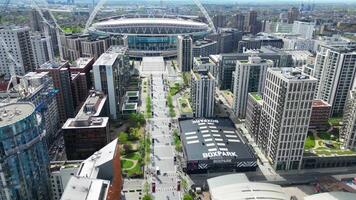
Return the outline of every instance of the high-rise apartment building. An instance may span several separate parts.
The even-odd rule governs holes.
[[[346,102],[345,109],[343,117],[343,126],[340,132],[340,139],[343,143],[343,147],[347,149],[351,149],[355,150],[356,148],[356,88],[353,90],[349,91],[348,97]]]
[[[0,107],[0,114],[1,118],[0,123],[0,164],[1,174],[0,179],[1,183],[0,192],[0,199],[5,200],[47,200],[50,195],[49,186],[49,177],[48,164],[49,164],[47,147],[44,139],[42,139],[45,135],[41,117],[38,117],[34,105],[30,103],[13,103]]]
[[[261,29],[261,24],[258,20],[257,22],[257,11],[251,10],[248,14],[246,20],[245,27],[245,31],[253,34],[257,34]]]
[[[188,72],[192,69],[193,63],[193,41],[191,37],[189,36],[178,36],[177,39],[177,54],[178,66],[182,72]]]
[[[111,38],[108,36],[100,36],[102,37],[94,38],[88,38],[87,40],[83,41],[81,41],[81,45],[82,55],[84,57],[94,57],[95,60],[99,58],[101,54],[102,54],[107,50],[108,50],[111,45]]]
[[[215,91],[216,83],[215,79],[211,74],[210,72],[206,70],[194,71],[192,69],[191,74],[191,97],[192,107],[194,114],[194,116],[198,118],[203,117],[214,117],[214,110],[215,100],[214,102],[215,95]]]
[[[246,113],[246,117],[245,126],[250,135],[251,135],[256,143],[258,142],[258,137],[260,121],[262,107],[263,103],[262,96],[258,93],[249,93],[248,96]]]
[[[2,52],[0,55],[0,73],[10,77],[10,66],[14,66],[14,70],[17,75],[23,75],[27,73],[25,72],[33,71],[36,67],[35,61],[31,44],[30,32],[29,31],[30,29],[26,27],[22,28],[22,27],[7,26],[5,27],[0,27],[0,37],[2,38],[8,49],[8,51],[5,50],[4,45],[0,45],[0,52]],[[7,52],[9,52],[16,61],[19,64],[17,65],[11,61]]]
[[[298,19],[300,12],[299,14],[299,9],[295,7],[293,7],[289,9],[287,19],[287,23],[291,24],[295,23],[293,22]]]
[[[312,102],[316,88],[317,80],[292,68],[268,68],[263,96],[263,102],[260,121],[260,126],[258,136],[258,144],[275,169],[280,170],[287,170],[300,169],[304,151],[304,145],[308,130],[310,118],[312,110]]]
[[[234,96],[233,103],[233,110],[236,116],[240,118],[245,118],[246,114],[246,110],[248,97],[248,93],[253,92],[257,92],[261,95],[263,93],[266,76],[267,68],[273,67],[273,61],[269,60],[262,59],[256,56],[252,56],[245,60],[238,60],[236,64],[236,69],[234,75],[235,75],[234,80],[234,88],[233,92]]]
[[[112,46],[109,50],[100,56],[98,60],[94,63],[93,68],[94,81],[95,89],[99,91],[103,91],[108,96],[110,115],[111,119],[117,119],[120,106],[123,102],[121,101],[125,91],[123,86],[129,77],[128,69],[129,65],[129,61],[127,53],[127,47],[119,46]]]
[[[54,57],[54,52],[52,46],[51,38],[49,37],[39,35],[41,34],[37,34],[33,36],[31,36],[31,42],[35,63],[36,68],[40,67],[43,64],[49,61],[53,61]]]
[[[332,107],[332,111],[331,115],[335,116],[342,115],[348,93],[352,88],[355,83],[356,71],[356,52],[354,48],[350,48],[346,46],[342,47],[325,46],[321,46],[316,56],[315,64],[314,69],[314,75],[318,80],[318,86],[317,91],[316,98],[321,99],[329,103]]]
[[[312,39],[314,35],[315,27],[315,22],[296,21],[295,22],[294,20],[292,31],[293,34],[297,34],[299,35],[303,38],[308,39]]]
[[[213,23],[215,27],[216,28],[225,27],[226,25],[227,20],[227,16],[225,15],[217,14],[219,15],[214,15],[212,19]]]
[[[192,52],[193,50],[193,57],[191,58],[198,57],[206,57],[210,55],[214,55],[218,53],[218,46],[217,42],[212,40],[206,39],[202,39],[194,42]]]
[[[69,160],[79,160],[84,159],[91,155],[110,142],[109,127],[108,117],[103,117],[107,114],[106,110],[107,100],[107,96],[101,92],[93,91],[88,97],[84,104],[79,111],[75,118],[70,118],[66,121],[62,127],[63,135],[65,146],[66,155]]]
[[[53,83],[54,87],[59,91],[56,95],[57,103],[58,107],[59,119],[60,123],[64,123],[67,119],[68,118],[73,117],[75,114],[75,110],[72,96],[71,79],[71,74],[69,70],[70,67],[69,62],[57,62],[53,61],[55,62],[48,62],[40,66],[41,67],[36,70],[38,72],[49,72],[49,76],[53,79]]]
[[[237,50],[238,46],[238,42],[242,39],[242,33],[241,31],[237,29],[227,28],[219,28],[216,34],[211,34],[205,37],[212,40],[213,40],[217,42],[217,53],[231,53]]]
[[[239,13],[237,15],[236,13],[233,17],[233,22],[232,27],[238,29],[239,31],[243,31],[244,29],[245,16],[243,14]]]

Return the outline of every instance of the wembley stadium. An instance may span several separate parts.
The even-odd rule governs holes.
[[[121,35],[125,37],[126,46],[128,46],[130,55],[134,57],[153,56],[161,56],[168,57],[176,55],[177,41],[177,35],[189,35],[196,39],[201,38],[208,34],[212,30],[209,25],[192,19],[176,17],[121,17],[117,19],[111,19],[99,22],[93,24],[89,30],[90,33],[101,35]]]

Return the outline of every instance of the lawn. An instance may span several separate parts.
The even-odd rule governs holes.
[[[184,113],[191,113],[192,111],[191,107],[188,100],[183,98],[181,98],[177,101],[179,101],[180,109],[181,112]]]
[[[311,149],[315,147],[315,141],[314,136],[310,135],[308,135],[305,142],[305,149]]]
[[[125,158],[133,160],[139,160],[140,158],[140,154],[136,152],[132,153],[131,153],[127,155],[123,156],[123,158]]]
[[[170,95],[173,96],[177,94],[181,88],[180,84],[178,83],[174,83],[174,84],[170,86],[169,91]]]
[[[329,118],[329,120],[328,121],[331,126],[340,126],[340,122],[342,122],[342,117],[332,117],[334,118]]]
[[[129,168],[131,168],[132,167],[134,163],[132,161],[123,159],[121,161],[121,166],[123,170]]]

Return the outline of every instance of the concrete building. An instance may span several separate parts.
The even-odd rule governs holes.
[[[263,102],[262,97],[260,94],[256,93],[249,93],[248,96],[246,113],[246,117],[245,126],[250,135],[252,136],[256,144],[258,141],[258,137],[260,121],[261,113]]]
[[[44,64],[39,67],[41,68],[36,69],[36,72],[48,72],[50,77],[53,79],[53,86],[59,91],[56,95],[58,110],[60,123],[64,123],[67,119],[68,118],[73,117],[75,113],[75,109],[74,105],[72,96],[71,75],[69,68],[70,67],[69,62],[57,62],[53,61],[55,62],[47,62]]]
[[[207,181],[209,188],[210,196],[211,200],[235,200],[240,199],[238,200],[257,199],[267,199],[290,200],[291,196],[286,193],[280,185],[272,184],[269,183],[251,182],[245,174],[240,173],[238,174],[232,174],[220,176],[208,179]]]
[[[52,199],[55,200],[60,200],[65,188],[71,177],[71,176],[76,175],[79,169],[80,165],[82,161],[55,161],[50,163],[50,176],[52,195]]]
[[[298,34],[302,37],[306,39],[312,39],[314,35],[315,27],[315,22],[310,22],[298,21],[294,21],[293,26],[292,33],[294,34]]]
[[[193,41],[191,37],[187,36],[178,36],[177,39],[177,57],[178,65],[179,69],[183,72],[188,72],[192,69],[193,61]]]
[[[191,95],[192,107],[194,114],[194,116],[198,118],[201,117],[213,117],[214,115],[215,100],[214,102],[215,95],[215,91],[216,83],[215,79],[212,75],[211,73],[206,70],[198,71],[193,71],[192,69],[191,74]]]
[[[95,61],[93,57],[83,57],[79,58],[71,64],[71,65],[70,69],[71,73],[84,73],[86,78],[87,87],[88,89],[92,89],[93,85],[93,83],[91,71],[93,68],[94,61]],[[83,97],[86,98],[86,97],[87,96]]]
[[[19,84],[15,86],[10,87],[8,92],[0,93],[1,102],[2,106],[10,103],[21,102],[29,102],[35,105],[36,109],[42,116],[44,129],[46,130],[46,134],[45,139],[49,148],[53,142],[57,137],[60,129],[59,122],[59,118],[57,102],[56,97],[58,90],[54,88],[53,81],[47,72],[38,73],[34,72],[29,72],[21,79]]]
[[[194,42],[193,47],[193,58],[196,57],[207,57],[211,55],[217,54],[218,50],[218,46],[217,42],[212,40],[206,39],[202,39]]]
[[[331,115],[335,116],[342,115],[348,93],[352,88],[355,83],[356,78],[356,53],[355,48],[341,47],[325,46],[321,46],[316,56],[314,71],[314,75],[318,80],[318,86],[317,91],[316,98],[321,99],[327,102],[332,105],[332,111]]]
[[[310,52],[305,50],[286,50],[286,53],[290,54],[292,59],[292,67],[296,67],[301,68],[305,65],[308,64],[313,64],[313,63],[315,59],[314,55]]]
[[[88,95],[89,89],[87,86],[87,81],[85,73],[71,73],[71,86],[73,102],[74,107],[76,111],[77,112],[80,108],[82,104],[86,99],[86,98]]]
[[[244,28],[245,17],[242,13],[238,13],[238,14],[233,15],[233,18],[232,27],[238,29],[238,30],[243,32]]]
[[[194,58],[193,71],[197,71],[206,70],[210,72],[214,77],[217,77],[218,75],[218,69],[216,64],[211,58],[207,57],[196,57]]]
[[[251,10],[250,12],[249,10],[246,20],[245,27],[245,31],[250,33],[253,34],[257,34],[261,29],[261,25],[257,19],[257,11]]]
[[[216,34],[208,34],[210,35],[206,36],[206,39],[210,39],[216,41],[217,43],[217,53],[231,53],[235,51],[237,51],[238,46],[238,42],[242,39],[242,33],[240,30],[231,28],[219,28]]]
[[[121,100],[124,94],[124,88],[125,80],[129,78],[128,67],[129,69],[129,60],[127,54],[127,48],[122,46],[112,46],[108,51],[101,55],[98,60],[94,63],[93,67],[94,81],[95,89],[104,92],[108,97],[109,106],[110,114],[110,118],[114,119],[118,119],[118,115],[119,109],[122,104]]]
[[[1,118],[0,125],[1,160],[0,161],[1,174],[0,179],[1,183],[0,192],[0,198],[3,200],[30,200],[34,199],[43,200],[47,200],[50,195],[49,187],[48,166],[49,163],[47,147],[44,139],[45,133],[43,130],[42,118],[37,115],[35,106],[30,103],[13,103],[0,107],[0,114]],[[15,142],[14,137],[21,138],[21,142]]]
[[[298,19],[300,12],[299,14],[299,9],[295,7],[291,7],[288,12],[287,19],[287,23],[291,24],[295,23],[293,22]]]
[[[53,61],[54,59],[54,52],[52,46],[51,39],[50,37],[42,36],[38,34],[36,35],[31,36],[31,42],[35,63],[36,68],[40,67],[43,64],[49,61]]]
[[[111,40],[112,39],[108,36],[101,36],[103,37],[91,38],[86,39],[88,40],[82,41],[81,42],[82,57],[93,57],[95,60],[99,58],[101,54],[102,54],[107,50],[108,50],[112,43]]]
[[[236,64],[236,69],[234,75],[235,75],[234,80],[234,88],[233,92],[234,96],[233,103],[233,110],[236,116],[242,119],[244,119],[246,115],[246,109],[247,105],[248,93],[253,92],[257,92],[261,94],[263,93],[266,76],[268,68],[273,67],[273,61],[269,60],[265,60],[255,56],[251,56],[246,60],[238,60]]]
[[[109,118],[103,116],[106,116],[107,96],[101,92],[93,91],[88,97],[84,104],[78,113],[75,118],[69,118],[66,122],[62,127],[63,134],[65,145],[66,155],[69,160],[77,160],[86,158],[104,146],[110,141],[109,128]]]
[[[312,111],[311,113],[309,125],[309,129],[323,130],[327,130],[329,127],[328,120],[330,115],[331,109],[331,105],[324,101],[323,100],[315,99],[312,103]]]
[[[212,18],[213,23],[216,28],[223,27],[225,27],[227,22],[227,17],[226,15],[216,14],[218,15],[214,15]]]
[[[248,50],[254,50],[261,49],[262,46],[269,46],[282,49],[284,44],[283,41],[283,40],[272,35],[259,33],[261,34],[259,34],[255,36],[247,36],[243,37],[241,41],[238,42],[238,52],[241,53],[245,52]]]
[[[71,176],[66,186],[61,199],[64,200],[100,200],[104,199],[109,200],[120,200],[121,198],[122,180],[121,171],[120,150],[117,139],[116,139],[111,142],[97,151],[92,155],[82,162],[77,173]]]
[[[343,143],[343,146],[347,149],[351,149],[355,150],[356,148],[356,88],[353,90],[349,91],[348,97],[346,102],[345,109],[343,117],[343,126],[340,132],[340,139]]]
[[[14,66],[14,72],[18,75],[24,75],[30,71],[34,71],[36,68],[35,58],[33,54],[32,45],[31,47],[30,28],[26,27],[4,26],[6,27],[0,27],[0,36],[4,41],[0,41],[3,45],[0,45],[0,52],[2,52],[0,55],[0,74],[4,74],[8,78],[10,78],[11,73],[10,69],[10,65]],[[9,52],[16,61],[19,64],[17,65],[11,61],[7,52]],[[5,43],[8,49],[6,52],[3,42]]]
[[[263,104],[261,114],[258,143],[264,153],[269,160],[272,166],[277,170],[287,170],[300,169],[301,167],[304,149],[304,143],[307,135],[312,107],[312,102],[316,88],[317,80],[292,68],[268,68],[263,97]]]
[[[233,78],[232,74],[235,70],[237,60],[247,60],[252,55],[260,57],[264,59],[272,60],[274,64],[273,67],[289,67],[292,65],[292,61],[291,56],[281,49],[273,48],[262,47],[259,51],[248,51],[244,53],[233,53],[229,54],[211,55],[212,60],[217,64],[219,73],[218,80],[218,84],[220,89],[224,90],[228,89],[233,91],[233,84],[232,86]]]

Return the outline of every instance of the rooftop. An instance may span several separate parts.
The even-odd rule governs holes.
[[[324,192],[326,193],[321,193],[308,196],[303,199],[305,200],[347,200],[356,199],[356,195],[355,193],[347,192]]]
[[[137,105],[139,104],[135,103],[124,103],[123,108],[123,110],[127,110],[125,111],[130,110],[137,110]]]
[[[283,192],[282,187],[278,185],[268,183],[250,182],[245,174],[230,174],[208,179],[207,181],[208,183],[209,189],[212,199],[217,200],[237,200],[260,199],[268,199],[289,200],[290,196]]]
[[[201,27],[199,26],[207,27],[207,24],[200,22],[189,20],[182,19],[178,18],[122,18],[118,19],[113,19],[93,24],[94,27],[109,26],[114,26],[137,25],[177,25],[192,26],[196,26]]]
[[[35,106],[31,103],[12,103],[0,107],[0,127],[4,127],[15,123],[29,116],[35,112]]]
[[[103,166],[107,163],[112,161],[115,154],[115,151],[117,147],[117,139],[116,139],[111,142],[98,151],[96,152],[91,156],[82,162],[82,163],[79,170],[78,171],[77,176],[86,177],[95,179],[96,178],[101,178],[100,175],[100,170],[102,170],[101,166]]]
[[[127,48],[128,47],[120,46],[111,46],[108,50],[99,57],[94,64],[94,66],[98,66],[102,65],[107,66],[112,66],[115,62],[119,56],[126,54]]]
[[[201,118],[203,119],[183,119],[179,121],[180,131],[180,135],[187,159],[188,160],[201,160],[229,158],[240,159],[247,159],[252,161],[256,159],[250,147],[243,138],[239,135],[230,119],[226,118],[207,119]],[[216,154],[211,154],[215,152],[219,152]]]
[[[272,71],[277,75],[287,80],[287,81],[292,80],[312,80],[316,81],[317,79],[304,73],[299,70],[294,68],[289,67],[287,68],[269,68],[268,70]]]
[[[320,99],[314,99],[312,103],[312,107],[331,107],[331,105],[325,101]]]
[[[263,100],[261,95],[260,94],[256,92],[251,92],[253,93],[248,93],[257,101],[262,101]]]
[[[61,200],[86,200],[103,199],[107,196],[108,190],[110,183],[110,181],[94,179],[92,179],[84,177],[80,177],[72,176],[67,184],[67,185],[62,195]]]
[[[39,69],[58,69],[66,65],[67,63],[68,65],[68,61],[53,61],[51,62],[49,61],[45,63],[40,66]]]
[[[79,58],[75,61],[73,63],[71,67],[74,68],[85,68],[89,63],[93,61],[94,58],[81,57]]]

